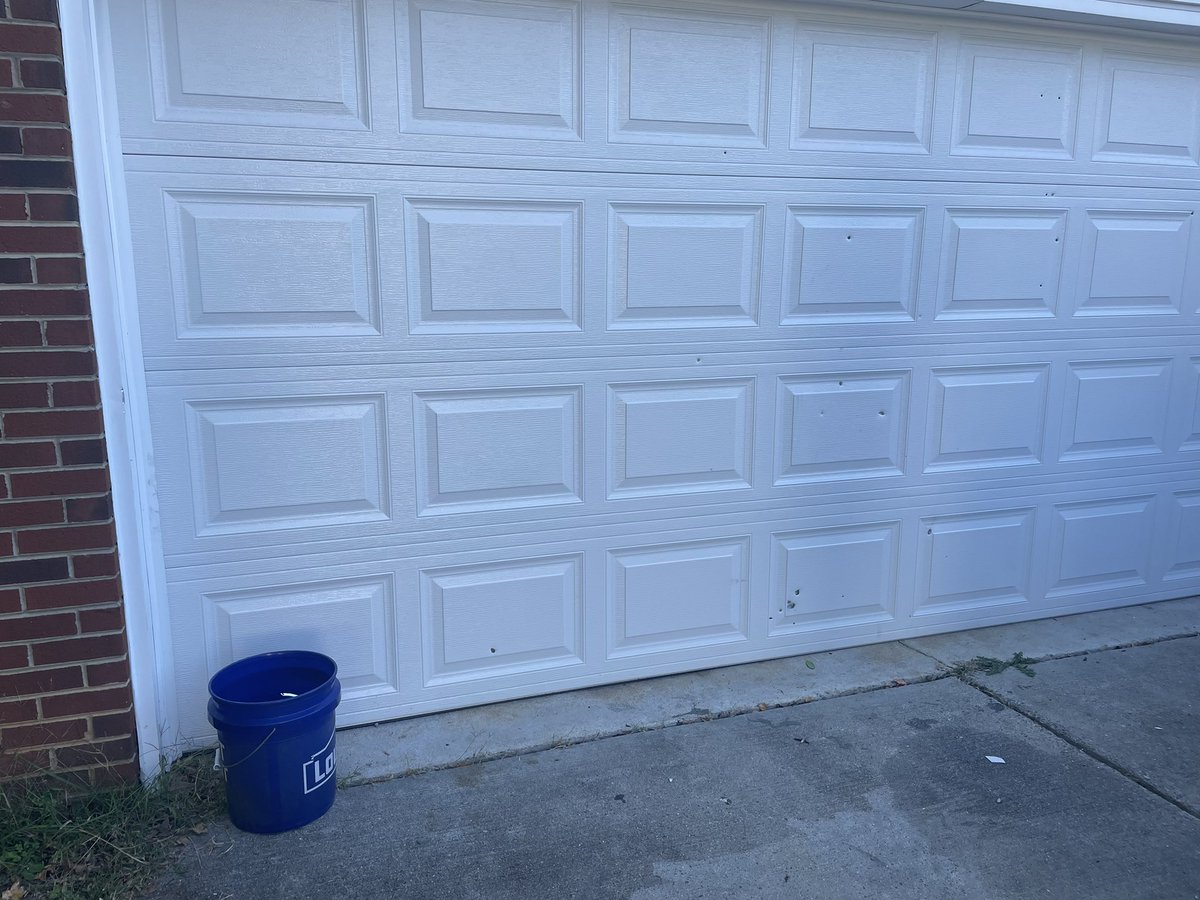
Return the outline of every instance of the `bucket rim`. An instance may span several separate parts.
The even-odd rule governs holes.
[[[263,710],[281,710],[289,706],[301,705],[307,700],[330,689],[331,685],[337,682],[338,667],[336,661],[327,655],[311,650],[279,650],[250,655],[234,661],[220,668],[207,682],[210,699],[227,708],[239,708]],[[215,687],[218,680],[229,677],[230,673],[251,664],[277,661],[281,656],[297,662],[311,662],[323,669],[328,669],[328,676],[318,685],[293,697],[284,697],[261,701],[234,700],[223,695]]]

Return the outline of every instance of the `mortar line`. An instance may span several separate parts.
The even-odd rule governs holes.
[[[1171,796],[1144,778],[1091,747],[1062,728],[1051,723],[1002,694],[978,682],[966,675],[959,675],[957,679],[1020,715],[1035,725],[1053,735],[1084,754],[1177,808],[1194,819],[1200,820],[1200,810],[1193,809],[1190,805]]]

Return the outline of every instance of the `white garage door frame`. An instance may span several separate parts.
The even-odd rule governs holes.
[[[177,755],[174,667],[166,608],[166,576],[161,541],[156,482],[133,270],[131,241],[117,112],[117,99],[105,0],[60,0],[60,12],[75,150],[76,172],[87,261],[124,592],[131,672],[143,776],[154,777],[163,762]],[[1029,18],[1115,24],[1131,29],[1200,34],[1200,1],[1190,0],[912,0],[915,7],[995,9]],[[891,0],[845,3],[864,9],[881,9]]]

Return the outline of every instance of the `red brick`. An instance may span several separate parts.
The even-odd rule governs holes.
[[[46,343],[51,346],[74,346],[91,347],[94,342],[90,320],[55,320],[47,322],[45,327]]]
[[[0,384],[0,410],[8,411],[12,410],[34,408],[44,408],[49,406],[48,397],[48,384],[33,382],[9,382]]]
[[[93,687],[128,682],[130,677],[128,661],[122,660],[117,662],[101,663],[86,666],[88,684]]]
[[[92,720],[92,733],[95,738],[103,738],[129,736],[134,733],[134,718],[132,710],[129,711],[100,716],[94,716]]]
[[[79,612],[80,632],[88,634],[117,631],[124,627],[123,612],[120,606],[86,610]]]
[[[0,702],[0,725],[10,725],[38,720],[37,701],[29,698],[4,702]]]
[[[52,387],[53,404],[54,408],[85,406],[97,406],[99,402],[99,392],[97,382],[93,380],[81,381],[55,382]],[[47,326],[58,324],[50,321]]]
[[[103,493],[109,490],[108,472],[102,468],[93,469],[63,469],[46,472],[19,472],[11,475],[13,496],[19,498],[37,498],[92,493]]]
[[[22,140],[25,155],[35,156],[70,157],[72,148],[71,133],[67,128],[49,128],[27,127],[22,130]]]
[[[0,752],[0,780],[16,778],[46,772],[51,766],[50,750],[36,750],[19,753],[7,752]]]
[[[6,670],[24,668],[29,665],[29,655],[27,646],[25,645],[0,646],[0,670]],[[7,689],[7,677],[0,674],[0,696],[9,696],[17,693],[10,694]]]
[[[64,556],[55,558],[21,559],[9,561],[0,561],[0,583],[14,585],[35,582],[57,581],[67,578],[67,560]]]
[[[83,718],[68,721],[54,722],[4,728],[0,733],[0,745],[7,749],[54,745],[80,739],[86,736],[87,723]]]
[[[6,532],[0,532],[0,558],[11,557],[15,555],[14,542],[12,533]]]
[[[22,531],[18,533],[18,546],[21,554],[35,554],[59,551],[72,551],[111,548],[116,541],[112,524],[99,524],[97,525],[70,525],[51,527]]]
[[[41,701],[43,716],[47,718],[57,718],[84,714],[124,710],[131,704],[131,695],[127,686],[99,690],[74,692],[43,697]]]
[[[0,227],[0,246],[5,247],[7,252],[63,253],[79,252],[82,248],[80,230],[77,226],[43,225],[19,225]]]
[[[76,197],[71,194],[29,194],[28,199],[29,218],[34,221],[53,221],[78,222],[78,203]]]
[[[92,522],[108,520],[112,518],[111,500],[108,496],[78,498],[66,500],[66,514],[68,522]]]
[[[0,291],[0,316],[33,316],[88,315],[89,306],[87,290],[73,289],[27,289]]]
[[[67,121],[67,110],[65,97],[61,94],[23,93],[7,93],[0,96],[0,117],[11,122],[52,122],[61,123]],[[4,37],[0,32],[0,47],[4,45]],[[1,33],[7,26],[0,25]],[[24,25],[21,30],[27,30]]]
[[[24,59],[20,61],[20,77],[23,86],[27,88],[38,88],[60,90],[65,90],[65,83],[62,63],[56,60]]]
[[[58,21],[56,0],[10,0],[9,5],[10,13],[13,19],[35,20],[54,23]]]
[[[37,669],[31,671],[0,674],[0,697],[28,696],[74,690],[83,686],[82,670],[78,665],[69,667]]]
[[[11,321],[2,323],[4,327],[0,327],[0,347],[40,347],[43,343],[40,323],[33,321]]]
[[[26,205],[26,198],[24,194],[2,194],[0,198],[0,220],[17,221],[26,219],[28,215]]]
[[[57,459],[54,444],[47,441],[36,441],[34,442],[8,443],[0,443],[0,467],[9,468],[27,468],[56,465]],[[4,519],[0,517],[0,523]]]
[[[14,378],[27,377],[50,377],[87,376],[95,374],[95,361],[93,352],[56,350],[54,351],[12,351],[0,353],[0,377]]]
[[[9,527],[56,524],[64,521],[64,509],[62,500],[42,500],[40,501],[14,502],[0,503],[0,526]],[[0,457],[0,466],[4,458]],[[0,444],[0,450],[5,449]]]
[[[33,282],[32,260],[28,258],[0,258],[0,284],[10,285],[17,284],[29,284]]]
[[[0,153],[5,154],[21,154],[23,150],[22,141],[22,133],[20,128],[9,126],[0,126]]]
[[[15,589],[0,589],[0,613],[7,614],[17,612],[21,610],[20,590]]]
[[[0,46],[8,52],[61,55],[61,46],[58,28],[52,25],[40,26],[33,26],[22,24],[0,24]],[[14,18],[20,18],[18,12],[27,0],[11,0],[10,11]]]
[[[31,649],[35,666],[66,662],[84,661],[125,655],[126,649],[125,638],[123,634],[78,637],[60,641],[34,644]]]
[[[25,607],[30,610],[38,610],[91,607],[118,602],[121,598],[119,581],[116,577],[92,581],[73,581],[61,584],[32,585],[25,588]]]
[[[105,763],[131,759],[136,751],[136,743],[132,737],[126,737],[121,739],[55,749],[55,756],[58,765],[65,768],[100,765]]]
[[[61,462],[65,466],[92,465],[103,465],[106,461],[104,443],[102,439],[92,439],[88,440],[62,441],[60,445]]]
[[[3,419],[3,431],[6,438],[81,435],[95,435],[103,433],[103,423],[100,410],[90,410],[15,412],[6,414]]]
[[[58,613],[46,615],[24,615],[0,620],[0,635],[10,642],[69,637],[77,635],[76,616],[72,613]]]
[[[109,577],[117,575],[117,561],[116,552],[104,554],[77,556],[72,557],[73,570],[76,578],[93,577]]]
[[[138,783],[140,778],[140,766],[135,758],[128,762],[116,764],[107,764],[91,770],[94,786],[98,788],[103,788],[133,785]]]
[[[8,88],[14,85],[12,62],[8,59],[0,59],[0,87]]]
[[[36,263],[37,283],[42,284],[83,284],[84,280],[83,260],[77,257],[46,257],[37,259]]]
[[[8,499],[10,495],[9,490],[8,478],[0,472],[0,500]]]

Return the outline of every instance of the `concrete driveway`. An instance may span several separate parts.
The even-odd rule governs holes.
[[[803,658],[490,707],[388,727],[340,733],[340,763],[382,778],[386,758],[410,775],[346,788],[324,819],[290,834],[262,838],[219,826],[190,848],[157,895],[166,898],[638,898],[855,898],[1200,897],[1200,601],[1188,600],[892,644]],[[991,674],[965,663],[980,656],[1009,661],[1018,651],[1036,662]],[[570,740],[552,737],[585,708],[592,721]],[[476,747],[465,759],[444,759],[466,747]]]

